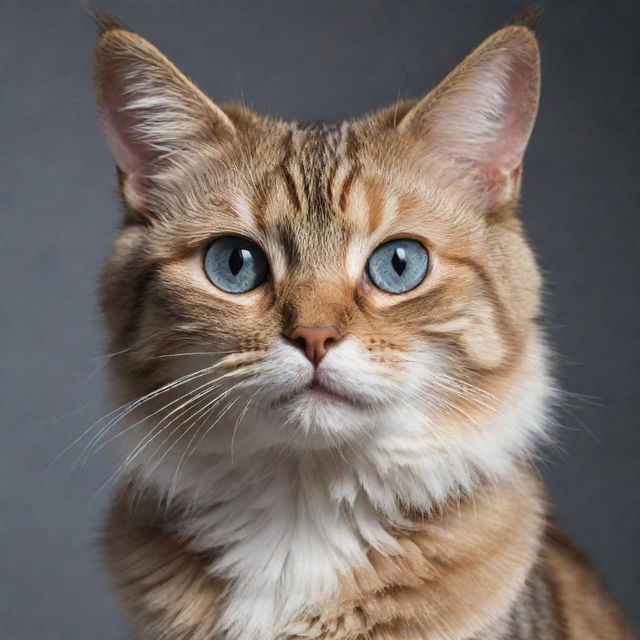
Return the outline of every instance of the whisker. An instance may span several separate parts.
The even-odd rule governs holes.
[[[210,351],[190,352],[168,353],[160,354],[154,357],[157,359],[184,357],[193,356],[226,355],[230,354],[237,353],[237,350],[227,350],[225,351]]]
[[[185,451],[181,457],[172,476],[172,479],[169,486],[169,491],[167,495],[167,500],[171,501],[174,494],[178,476],[181,465],[185,457],[185,453],[189,449],[185,449]],[[230,401],[224,409],[220,412],[215,420],[202,437],[207,435],[231,409],[236,404],[241,397],[238,396]],[[162,460],[169,452],[174,445],[178,442],[175,442],[153,468],[150,473],[160,464]],[[193,450],[195,450],[201,440],[199,440]],[[192,443],[190,442],[187,447]]]
[[[206,375],[212,371],[214,367],[207,367],[207,368],[182,377],[134,401],[127,403],[120,408],[109,413],[105,418],[122,409],[123,409],[116,417],[111,419],[106,425],[102,427],[99,431],[85,447],[81,453],[76,464],[82,459],[82,464],[86,463],[86,460],[109,443],[119,435],[142,423],[146,419],[155,415],[161,411],[181,400],[185,395],[168,403],[147,417],[142,419],[126,429],[121,431],[111,439],[101,445],[98,449],[94,448],[104,435],[127,415],[140,406],[160,395],[199,377]],[[187,395],[194,393],[210,383],[206,382],[195,389],[189,391]]]
[[[209,401],[201,408],[197,412],[191,416],[192,419],[206,411],[206,413],[200,418],[203,419],[208,415],[210,411],[219,401],[225,397],[241,384],[241,381],[221,393],[212,400]],[[186,434],[186,430],[173,442],[159,461],[151,470],[150,473],[157,467],[166,456],[178,443]],[[171,440],[176,431],[184,425],[178,424],[158,447],[156,452],[162,449],[165,443]],[[163,430],[177,419],[177,417],[163,428]],[[154,453],[151,457],[156,454]]]
[[[200,391],[196,396],[188,399],[165,415],[149,434],[147,434],[130,453],[125,460],[123,467],[127,466],[140,450],[145,447],[174,422],[180,415],[180,414],[174,418],[166,425],[165,421],[179,412],[197,399],[207,394],[216,387],[214,385],[222,379],[231,376],[232,372],[223,375],[199,387],[193,391],[206,387],[204,391]],[[144,422],[157,413],[152,414],[142,419],[140,423]],[[185,397],[191,395],[191,392],[177,399],[178,402],[182,401]],[[153,432],[159,429],[156,433]]]
[[[219,421],[224,414],[228,411],[228,409],[220,415],[215,420],[212,425],[210,425],[204,433],[191,448],[191,453],[187,454],[190,455],[195,451],[200,443],[211,431]],[[238,386],[242,383],[240,383],[235,386]]]
[[[201,392],[194,398],[187,400],[167,414],[134,448],[116,471],[118,474],[132,463],[133,461],[140,453],[144,449],[162,433],[174,423],[184,412],[175,416],[168,424],[163,424],[168,418],[180,411],[200,397],[210,392],[214,387],[210,387]],[[225,378],[246,373],[245,369],[240,369],[234,371],[228,372],[210,382],[212,384],[216,383]],[[239,385],[234,385],[223,393],[203,408],[203,410],[233,389]]]
[[[107,419],[115,413],[121,410],[122,412],[107,424],[103,426],[87,445],[80,455],[80,460],[89,447],[90,448],[108,431],[118,422],[128,414],[139,406],[151,400],[157,396],[194,379],[208,373],[221,366],[227,364],[227,358],[222,358],[221,360],[207,367],[181,377],[165,385],[138,399],[125,404],[109,413],[94,424],[87,432],[102,421]],[[178,401],[179,399],[165,406],[165,408]],[[90,457],[91,453],[86,456]]]

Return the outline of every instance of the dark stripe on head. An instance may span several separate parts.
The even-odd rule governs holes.
[[[348,196],[353,183],[361,171],[361,165],[358,155],[360,148],[360,143],[356,135],[352,129],[348,129],[346,135],[346,142],[345,157],[351,164],[351,168],[343,183],[339,200],[339,207],[341,212],[346,214],[346,208]]]
[[[355,179],[359,172],[359,165],[354,164],[344,180],[341,191],[339,199],[339,208],[342,213],[346,213],[346,205],[350,190]]]
[[[301,264],[301,257],[299,248],[294,238],[294,231],[289,222],[287,221],[280,221],[276,227],[276,231],[280,243],[284,251],[289,268],[298,268]]]
[[[254,186],[255,197],[252,203],[252,209],[257,226],[262,230],[264,230],[266,225],[266,218],[265,216],[268,202],[272,191],[274,187],[274,181],[268,176],[263,176]]]
[[[485,368],[481,367],[475,367],[479,373],[484,372],[496,372],[513,364],[513,356],[517,357],[517,353],[522,344],[521,335],[509,321],[509,316],[493,282],[484,268],[471,258],[462,257],[458,257],[447,255],[445,258],[468,268],[476,275],[483,285],[484,291],[491,303],[495,311],[495,321],[501,336],[508,348],[509,353],[502,363],[494,367]]]
[[[289,131],[283,141],[283,154],[278,168],[285,184],[288,196],[295,211],[300,213],[301,209],[301,200],[299,196],[296,184],[289,170],[289,166],[293,153],[293,131]]]
[[[286,187],[289,198],[294,209],[298,214],[301,210],[301,203],[294,180],[285,164],[280,166],[280,171]]]

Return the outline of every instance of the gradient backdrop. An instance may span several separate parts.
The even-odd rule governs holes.
[[[103,451],[72,472],[83,446],[73,448],[45,472],[47,465],[106,409],[100,323],[96,311],[95,282],[120,219],[113,167],[94,115],[91,73],[95,29],[79,0],[48,2],[1,0],[0,30],[3,66],[1,98],[2,142],[0,343],[0,637],[4,640],[113,640],[125,638],[125,627],[109,592],[96,549],[106,496],[101,489],[111,472]],[[575,394],[560,414],[559,445],[543,468],[564,525],[591,558],[636,626],[640,626],[639,378],[639,200],[638,175],[640,44],[640,2],[550,1],[542,24],[543,94],[539,118],[526,160],[523,215],[548,283],[546,324],[556,349],[561,387]],[[238,99],[272,114],[300,120],[337,119],[353,116],[406,96],[418,96],[444,76],[464,54],[523,7],[521,2],[504,0],[318,0],[104,1],[100,4],[152,41],[216,99]]]

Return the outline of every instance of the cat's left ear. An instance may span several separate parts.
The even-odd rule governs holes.
[[[235,127],[226,113],[206,96],[151,44],[141,37],[121,26],[108,24],[97,41],[95,64],[96,97],[100,120],[119,172],[122,193],[129,206],[137,212],[145,213],[155,181],[172,164],[185,164],[199,149],[221,150],[235,140]]]
[[[477,48],[431,92],[414,106],[402,119],[398,126],[400,133],[411,138],[427,154],[448,159],[451,167],[459,169],[467,175],[472,172],[477,190],[476,198],[487,209],[498,208],[517,198],[523,156],[532,130],[538,106],[540,81],[540,58],[536,38],[531,30],[523,26],[509,26],[495,33]]]

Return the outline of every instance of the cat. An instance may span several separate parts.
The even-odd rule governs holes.
[[[125,217],[99,288],[110,348],[113,393],[121,405],[109,422],[121,486],[110,511],[104,541],[107,566],[137,638],[177,640],[420,640],[616,640],[630,637],[619,614],[594,575],[552,521],[544,488],[531,460],[549,432],[550,409],[555,399],[544,336],[539,326],[541,278],[517,213],[523,158],[538,107],[540,64],[536,34],[526,25],[508,25],[489,37],[427,95],[343,124],[300,125],[262,116],[240,105],[216,105],[151,44],[119,23],[101,18],[95,73],[98,114],[116,164]]]

